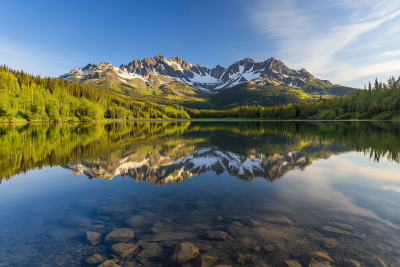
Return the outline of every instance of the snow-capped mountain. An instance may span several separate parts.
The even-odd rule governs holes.
[[[61,77],[67,80],[77,82],[91,80],[108,79],[113,82],[121,82],[145,86],[152,85],[160,85],[176,81],[185,83],[197,89],[213,93],[249,81],[259,81],[283,83],[290,86],[302,87],[307,79],[314,79],[316,78],[304,69],[298,70],[289,69],[284,63],[271,57],[271,58],[263,62],[256,62],[249,58],[238,61],[226,68],[219,65],[211,69],[197,65],[191,64],[177,57],[173,57],[168,60],[162,55],[156,55],[155,57],[145,58],[142,60],[136,59],[128,64],[115,67],[110,63],[91,64],[79,69],[75,69]],[[329,84],[329,81],[323,81]]]
[[[217,147],[210,147],[196,150],[186,157],[175,159],[166,156],[162,156],[156,159],[147,157],[139,162],[134,161],[122,160],[119,165],[111,170],[107,171],[98,164],[82,161],[78,164],[69,164],[62,166],[66,169],[78,175],[84,175],[90,178],[111,179],[118,174],[124,177],[130,177],[138,181],[144,181],[157,184],[161,186],[169,182],[177,183],[193,176],[197,176],[209,171],[213,171],[219,174],[226,172],[235,177],[246,181],[250,181],[257,177],[261,177],[272,181],[283,176],[286,172],[299,168],[303,169],[311,163],[311,159],[304,157],[303,152],[290,152],[286,155],[267,157],[263,154],[255,155],[248,157],[231,152],[222,150]]]

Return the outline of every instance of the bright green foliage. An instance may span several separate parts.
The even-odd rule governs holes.
[[[46,121],[63,120],[61,121],[79,120],[84,121],[108,119],[120,119],[149,118],[156,119],[160,118],[165,119],[171,118],[184,119],[189,118],[188,114],[181,108],[171,108],[148,102],[145,103],[132,100],[128,97],[101,89],[86,85],[74,84],[70,84],[61,78],[42,78],[38,76],[29,75],[21,71],[12,70],[5,66],[0,66],[0,121]]]

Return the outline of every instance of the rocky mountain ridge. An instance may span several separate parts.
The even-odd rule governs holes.
[[[107,171],[101,165],[82,160],[80,164],[67,164],[62,167],[78,175],[84,175],[91,179],[100,178],[100,179],[109,180],[118,175],[125,177],[130,177],[138,181],[143,181],[158,184],[156,185],[161,186],[169,182],[177,183],[191,177],[200,175],[208,171],[212,171],[219,174],[226,172],[239,179],[246,181],[251,181],[258,176],[272,181],[283,176],[286,172],[299,168],[303,169],[312,163],[312,159],[306,158],[302,152],[290,152],[286,155],[282,155],[266,158],[264,154],[254,155],[248,157],[231,152],[222,150],[217,147],[210,147],[196,150],[192,153],[183,158],[175,159],[165,156],[155,158],[145,157],[140,162],[136,161],[130,161],[126,158],[120,162],[117,167]]]
[[[118,67],[114,67],[111,63],[89,64],[83,68],[75,69],[61,76],[71,82],[83,82],[89,80],[97,80],[106,78],[113,82],[122,82],[139,86],[160,85],[172,82],[183,82],[195,88],[205,92],[214,93],[236,85],[250,81],[260,81],[280,84],[281,83],[299,88],[305,84],[307,80],[317,79],[304,69],[298,70],[294,70],[287,67],[283,62],[272,57],[265,61],[261,62],[257,62],[252,59],[248,58],[235,62],[227,68],[218,65],[212,69],[195,64],[191,64],[175,56],[168,59],[159,54],[154,57],[146,58],[142,60],[136,59],[126,65],[123,64]],[[331,85],[330,81],[321,81],[327,84]]]

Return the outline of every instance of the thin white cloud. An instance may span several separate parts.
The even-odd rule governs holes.
[[[356,43],[361,50],[368,47],[368,43],[358,43],[359,39],[365,34],[374,30],[391,20],[400,15],[400,1],[384,0],[378,2],[373,0],[363,0],[355,1],[347,0],[337,1],[332,4],[327,4],[326,1],[309,6],[302,5],[303,1],[285,0],[283,2],[262,4],[252,14],[253,21],[262,33],[266,34],[268,39],[277,42],[278,46],[277,54],[289,67],[300,68],[304,67],[318,77],[332,79],[336,82],[346,81],[367,75],[361,70],[370,72],[376,66],[376,60],[366,65],[366,61],[372,55],[365,53],[364,60],[349,58],[339,58],[338,53],[346,52],[346,48]],[[384,56],[378,47],[374,47],[375,56]],[[391,63],[391,70],[400,68]],[[369,41],[375,42],[380,36],[376,36]],[[375,69],[377,74],[384,69]],[[342,76],[344,69],[348,75]],[[327,14],[328,18],[324,19],[323,14]],[[385,67],[385,71],[389,68]]]
[[[382,190],[385,190],[392,191],[400,193],[400,187],[392,185],[384,185],[386,186],[382,186]]]
[[[388,51],[381,54],[384,56],[391,56],[400,54],[400,50],[396,50],[398,51]]]

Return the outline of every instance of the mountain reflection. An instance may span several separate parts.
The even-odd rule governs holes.
[[[399,163],[399,142],[396,136],[400,129],[400,124],[396,122],[274,122],[118,122],[120,123],[74,124],[52,125],[48,124],[26,125],[0,125],[1,155],[1,177],[7,179],[31,169],[60,165],[65,169],[77,175],[84,175],[91,179],[111,179],[116,176],[130,177],[138,181],[144,181],[161,186],[169,182],[177,183],[190,177],[200,175],[209,171],[219,174],[226,172],[238,179],[250,181],[258,177],[264,178],[272,182],[284,176],[288,171],[298,169],[305,170],[315,159],[325,159],[334,154],[357,151],[369,154],[375,161],[384,156]]]

